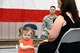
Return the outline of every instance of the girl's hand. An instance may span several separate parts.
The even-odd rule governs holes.
[[[34,49],[33,45],[32,47],[31,45],[30,48]]]
[[[37,44],[34,44],[34,47],[37,47],[39,43],[35,43]]]

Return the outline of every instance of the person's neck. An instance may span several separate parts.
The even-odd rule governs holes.
[[[69,17],[73,23],[75,23],[73,19],[72,18],[72,14],[70,12],[66,12],[66,13]]]
[[[52,16],[56,14],[50,14]]]
[[[66,13],[71,19],[72,16],[70,12],[66,12]]]

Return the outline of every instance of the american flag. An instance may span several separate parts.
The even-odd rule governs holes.
[[[57,0],[0,0],[0,39],[13,39],[18,38],[18,31],[19,27],[20,27],[28,23],[32,23],[37,25],[38,27],[38,29],[36,33],[38,33],[36,34],[40,36],[41,32],[41,23],[43,19],[44,16],[48,14],[49,14],[49,9],[51,5],[52,7],[52,5],[56,7],[56,14],[59,15],[59,10],[57,4]],[[79,5],[80,7],[80,0],[75,0],[77,1],[77,5],[79,8],[78,7],[79,11],[80,9]]]

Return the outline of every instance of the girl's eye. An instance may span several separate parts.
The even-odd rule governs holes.
[[[31,35],[26,35],[29,36]]]
[[[26,36],[26,34],[23,35]]]

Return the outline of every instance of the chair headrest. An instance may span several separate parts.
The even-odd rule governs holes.
[[[35,30],[37,30],[37,26],[34,24],[26,24],[22,27],[30,27]]]

